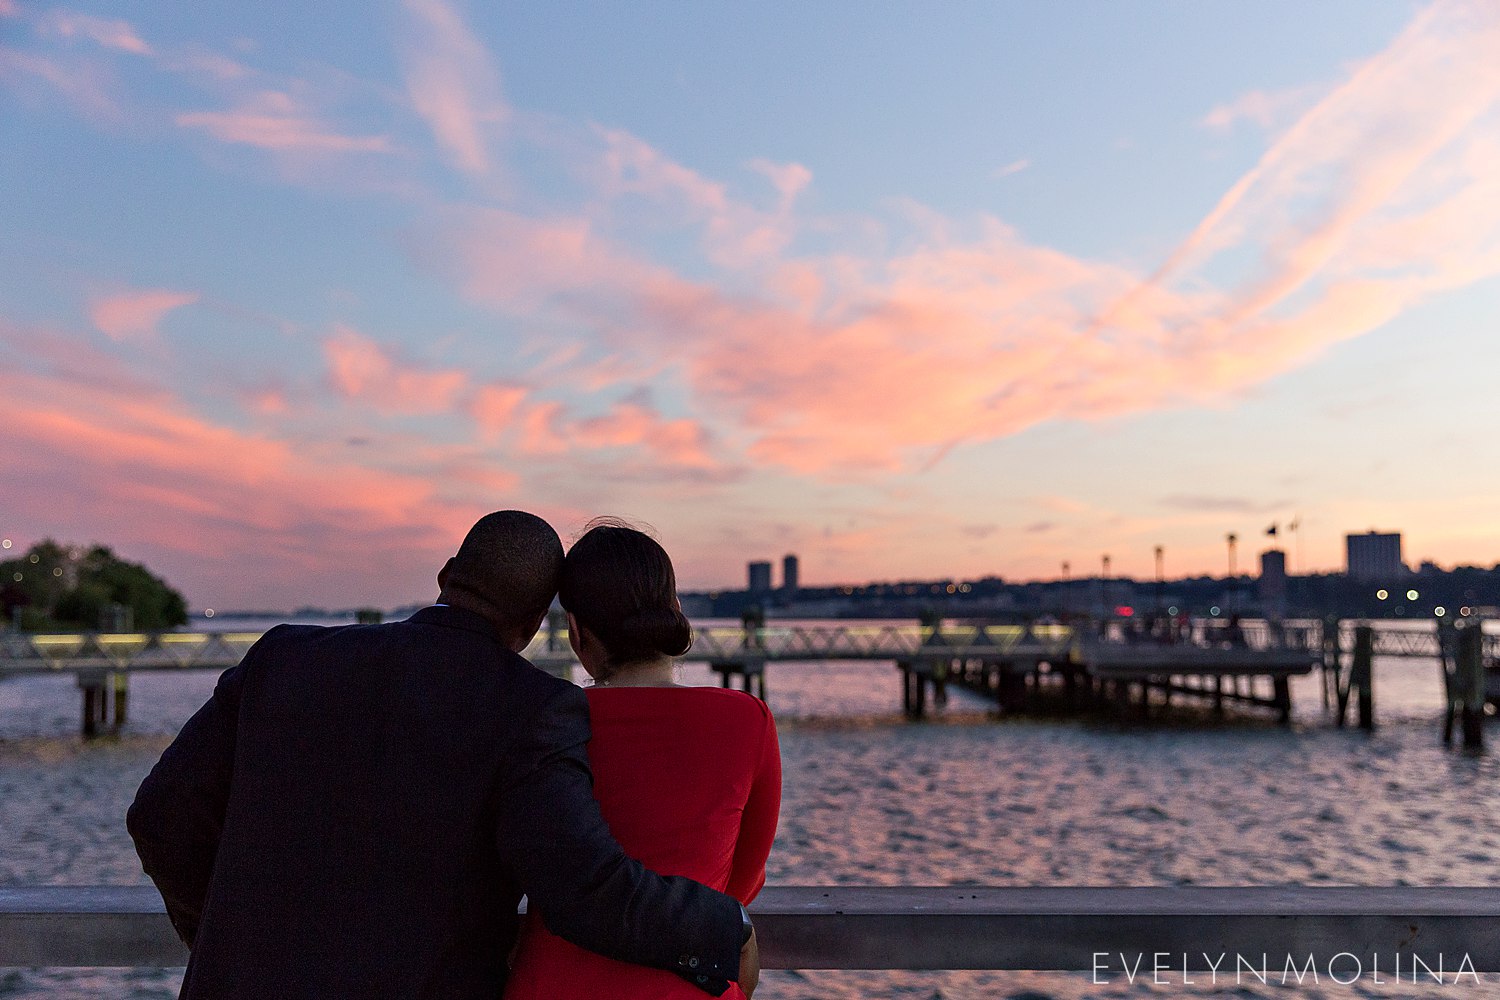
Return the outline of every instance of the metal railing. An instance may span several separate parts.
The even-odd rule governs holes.
[[[1240,957],[1279,972],[1289,959],[1302,967],[1310,956],[1321,969],[1337,959],[1342,969],[1377,964],[1389,977],[1396,963],[1411,969],[1416,958],[1435,970],[1441,960],[1449,975],[1461,967],[1477,972],[1500,972],[1500,889],[1484,887],[1114,887],[1110,888],[948,887],[826,887],[768,886],[752,906],[760,940],[763,965],[768,969],[1091,970],[1143,962],[1147,971],[1163,955],[1169,969],[1203,971]],[[184,964],[187,954],[166,919],[159,897],[151,887],[0,887],[0,967],[169,967]]]
[[[1065,657],[1082,633],[1066,625],[945,625],[940,628],[920,624],[840,625],[772,625],[747,628],[735,626],[708,626],[695,629],[695,643],[683,660],[707,662],[752,658],[767,661],[895,660],[925,655]],[[0,631],[0,673],[223,669],[237,664],[261,632],[192,633],[32,634]],[[1383,628],[1374,623],[1374,656],[1438,658],[1443,648],[1436,629]],[[1313,650],[1320,644],[1321,622],[1287,622],[1274,642],[1268,629],[1255,623],[1244,630],[1245,641],[1252,650],[1277,646]],[[575,662],[564,631],[540,632],[523,654],[539,664],[556,666]],[[1500,659],[1500,634],[1484,634],[1485,658]],[[1211,637],[1213,623],[1199,623],[1193,639],[1204,643]],[[1341,648],[1352,647],[1353,625],[1341,627]]]

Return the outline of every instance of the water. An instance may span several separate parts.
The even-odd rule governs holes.
[[[1496,758],[1446,751],[1439,742],[1440,687],[1434,663],[1392,660],[1376,662],[1377,731],[1372,735],[1334,729],[1323,715],[1315,679],[1294,683],[1295,724],[1284,730],[1265,712],[1238,710],[1224,726],[1190,714],[1145,727],[1071,720],[992,720],[983,701],[956,690],[943,718],[916,725],[900,720],[898,676],[890,664],[772,665],[768,697],[780,723],[785,775],[783,817],[768,871],[770,884],[961,884],[1026,885],[1227,884],[1500,885],[1500,801]],[[132,679],[132,721],[124,735],[85,746],[76,737],[78,695],[71,678],[33,677],[0,684],[0,884],[143,884],[122,818],[138,783],[177,728],[213,689],[214,673],[141,674]],[[1312,997],[1500,995],[1500,978],[1449,985],[1286,986],[1250,983],[1209,986],[1094,985],[1087,974],[1015,973],[766,972],[759,995],[768,998],[1004,998],[1022,1000],[1157,996]],[[177,970],[0,970],[0,998],[175,997]],[[684,667],[685,682],[709,683],[705,668]]]

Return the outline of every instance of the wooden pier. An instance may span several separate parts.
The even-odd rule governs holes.
[[[947,628],[933,637],[917,657],[897,663],[903,674],[903,709],[915,719],[925,714],[927,687],[932,686],[935,701],[942,701],[947,684],[955,684],[995,701],[1001,713],[1022,713],[1036,706],[1046,691],[1071,711],[1100,707],[1148,718],[1156,695],[1164,708],[1176,700],[1206,702],[1221,716],[1227,703],[1272,708],[1286,722],[1291,714],[1290,677],[1309,673],[1320,664],[1319,654],[1306,648],[1266,648],[1188,641],[1177,643],[1129,642],[1120,637],[1102,636],[1055,628],[1045,631],[1027,626],[1015,640],[1001,648],[987,648],[969,630],[957,635]]]

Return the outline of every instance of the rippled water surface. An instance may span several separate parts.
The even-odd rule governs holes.
[[[1296,723],[1284,729],[1264,714],[1242,709],[1223,725],[1191,712],[1145,726],[1060,719],[992,719],[979,699],[956,691],[942,718],[914,725],[898,719],[898,676],[889,664],[773,665],[768,697],[780,723],[785,773],[783,816],[768,875],[771,884],[976,884],[1010,885],[1243,884],[1500,885],[1500,806],[1496,760],[1443,749],[1435,719],[1440,700],[1436,666],[1415,660],[1377,663],[1378,730],[1373,736],[1335,729],[1323,715],[1315,681],[1295,685]],[[70,678],[31,678],[0,683],[0,884],[144,883],[122,823],[135,788],[177,727],[213,689],[213,673],[133,677],[131,722],[123,736],[85,745],[76,738],[78,694]],[[1374,985],[1367,978],[1352,986],[1208,985],[1093,984],[1087,974],[767,972],[759,996],[770,998],[942,997],[1056,998],[1166,996],[1500,996],[1500,979],[1446,986]],[[0,997],[172,997],[180,974],[173,970],[0,970]],[[707,672],[688,667],[683,679],[706,684]]]

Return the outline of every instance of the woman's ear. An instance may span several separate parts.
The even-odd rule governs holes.
[[[572,612],[566,612],[566,618],[569,643],[574,653],[582,663],[584,656],[584,649],[587,644],[586,633]]]

